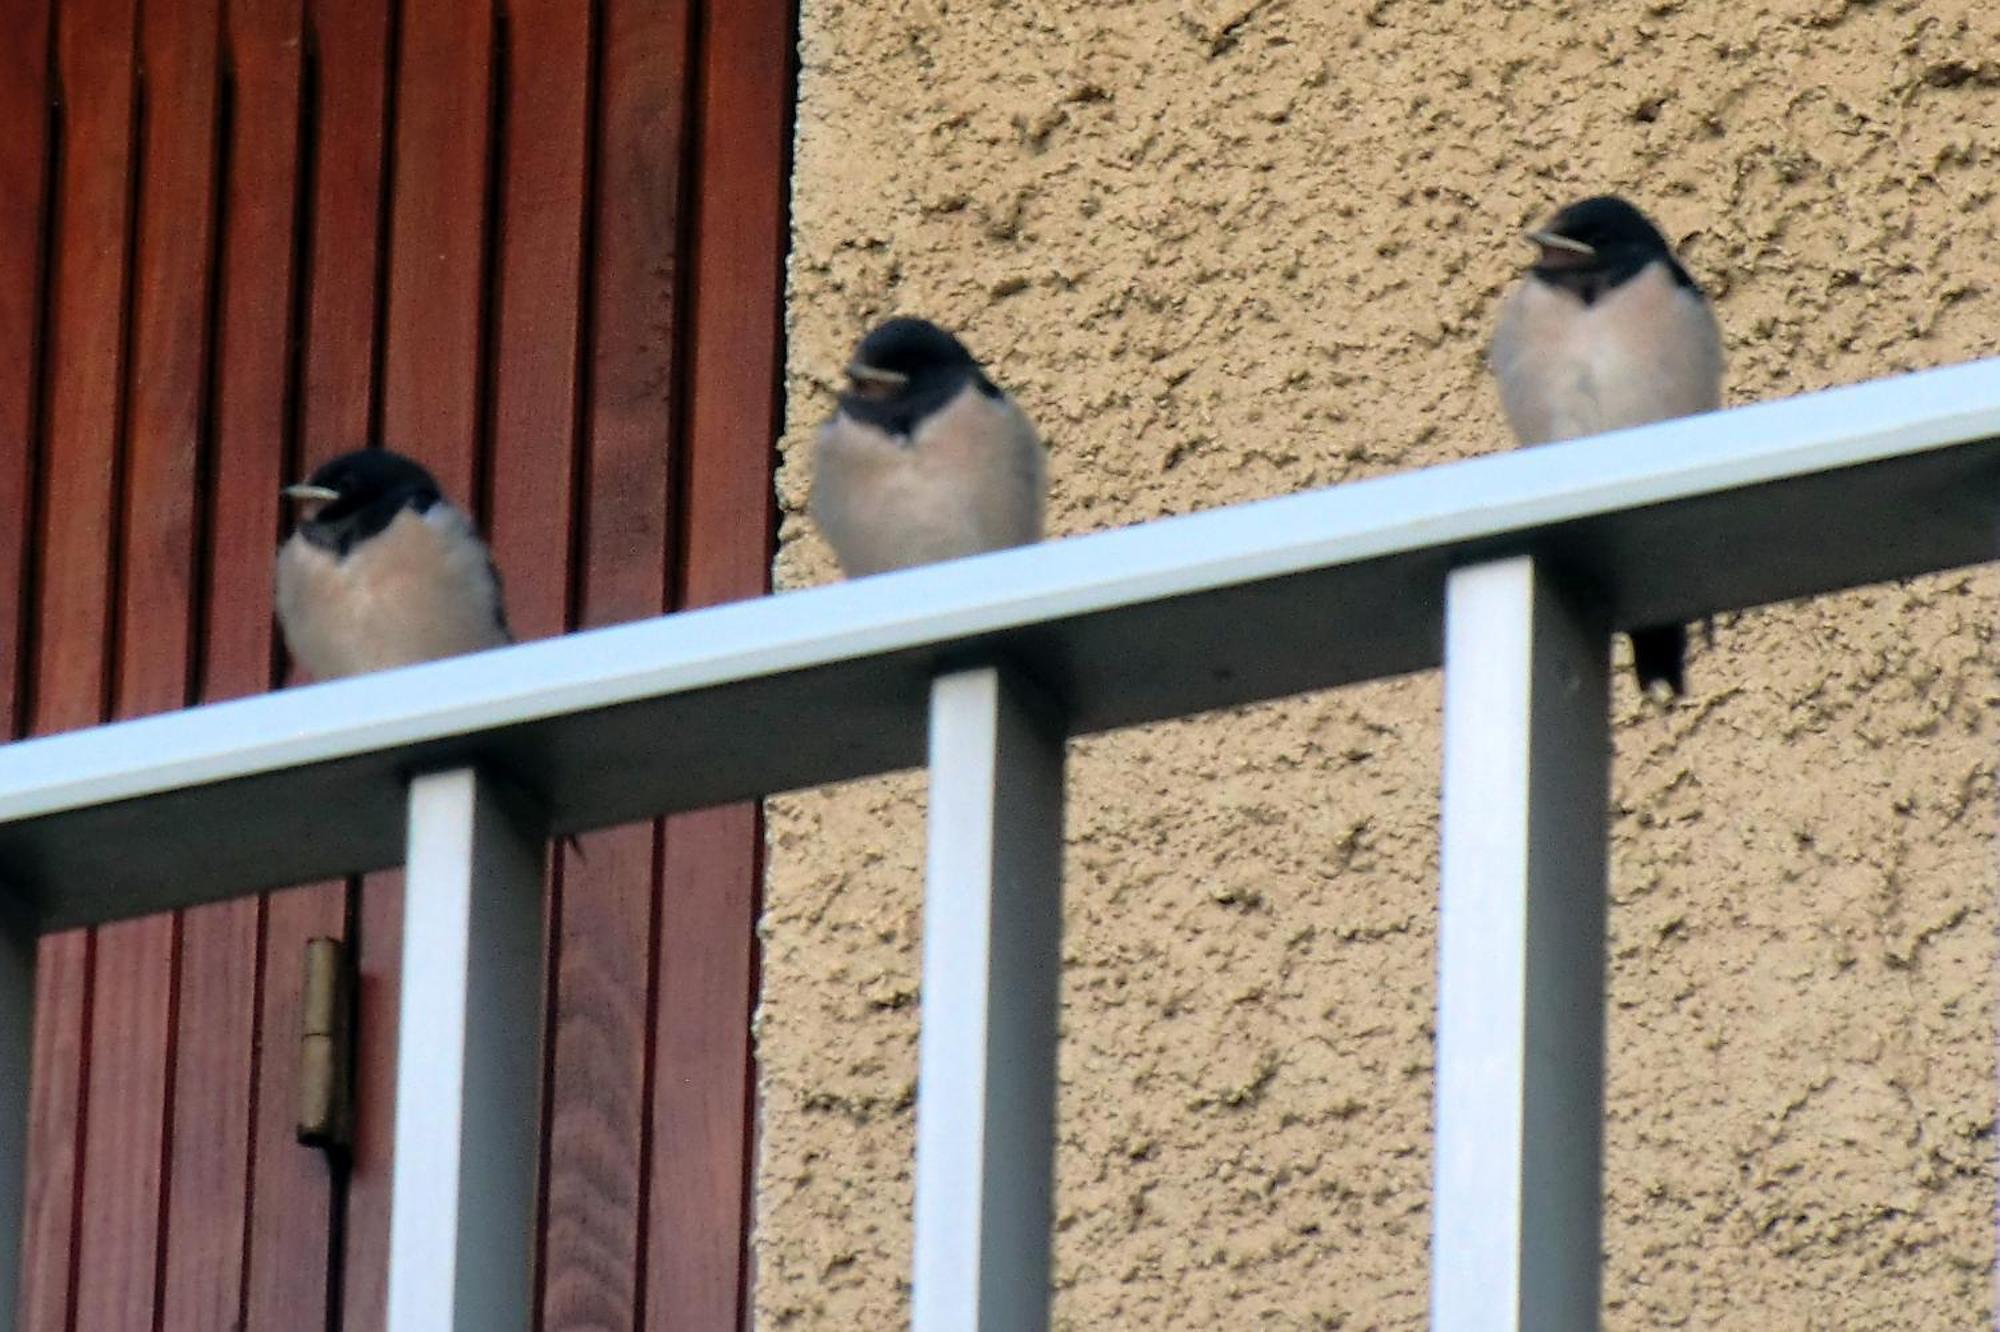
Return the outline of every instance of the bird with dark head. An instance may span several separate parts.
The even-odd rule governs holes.
[[[1489,355],[1507,420],[1520,445],[1533,445],[1587,436],[1715,410],[1720,406],[1723,359],[1721,332],[1707,299],[1652,221],[1622,198],[1604,194],[1563,207],[1544,227],[1526,234],[1537,255],[1502,305]],[[1632,631],[1634,670],[1644,691],[1660,685],[1676,696],[1684,692],[1685,627],[1670,624]]]
[[[444,498],[434,478],[419,463],[385,450],[360,450],[326,461],[306,481],[283,488],[283,496],[303,507],[292,535],[280,548],[275,574],[278,623],[293,657],[315,678],[324,680],[500,646],[510,642],[497,571],[468,518]]]
[[[905,317],[887,320],[862,339],[846,369],[847,384],[817,442],[810,512],[850,578],[1034,542],[1041,537],[1045,484],[1044,448],[1027,418],[956,337],[926,320]]]

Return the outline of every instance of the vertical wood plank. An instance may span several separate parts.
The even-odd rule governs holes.
[[[115,583],[109,533],[115,514],[117,451],[125,405],[125,316],[136,101],[133,0],[80,0],[60,11],[57,60],[68,129],[59,182],[61,238],[53,260],[54,301],[49,346],[48,452],[43,474],[37,680],[34,728],[39,734],[94,724],[104,718]]]
[[[242,1302],[249,1181],[246,1167],[251,1106],[259,900],[249,897],[183,912],[172,1048],[174,1058],[167,1177],[169,1191],[163,1242],[160,1325],[168,1330],[236,1327]],[[289,1203],[302,1210],[312,1207],[312,1195],[304,1192]]]
[[[476,455],[480,445],[487,190],[495,12],[479,0],[404,0],[398,66],[386,340],[383,350],[383,443],[424,461],[447,493],[470,509],[476,504]]]
[[[750,1016],[757,982],[754,928],[761,869],[761,811],[746,803],[668,819],[665,866],[666,899],[656,942],[660,968],[652,1124],[653,1140],[647,1328],[659,1332],[739,1327],[746,1316],[748,1189],[755,1086],[750,1043]]]
[[[469,506],[477,499],[478,452],[484,423],[482,355],[487,311],[484,293],[495,11],[476,0],[402,0],[391,31],[392,92],[385,135],[392,148],[385,263],[387,282],[380,357],[380,442],[424,461],[448,493]],[[369,875],[357,906],[361,992],[355,1033],[359,1051],[355,1154],[347,1202],[347,1251],[342,1278],[344,1327],[371,1332],[385,1320],[389,1196],[401,939],[401,874]]]
[[[114,567],[110,528],[114,517],[116,453],[124,404],[125,319],[135,119],[136,16],[131,0],[77,0],[56,16],[55,70],[64,111],[62,152],[56,167],[56,238],[51,248],[45,452],[40,469],[35,682],[29,729],[39,734],[93,724],[105,715]],[[35,1331],[69,1328],[74,1315],[77,1226],[93,942],[88,931],[73,931],[43,940],[37,982],[36,1064],[30,1114],[30,1155],[22,1322]]]
[[[344,1202],[344,1250],[339,1268],[341,1325],[345,1332],[378,1332],[386,1325],[386,1307],[397,1025],[400,1004],[401,918],[402,873],[395,871],[367,876],[355,891],[346,916],[354,931],[357,996],[353,1030],[355,1065],[354,1137]]]
[[[702,133],[696,235],[686,478],[688,492],[679,605],[698,606],[761,594],[768,589],[775,530],[772,467],[781,401],[784,264],[788,243],[787,198],[792,96],[792,0],[743,0],[710,8],[704,28],[700,79]]]
[[[198,473],[206,424],[219,75],[216,0],[191,0],[184,4],[142,8],[132,297],[128,402],[123,438],[114,712],[125,718],[182,706],[188,699],[192,657]],[[111,1332],[153,1324],[162,1274],[179,921],[163,914],[100,929],[95,958],[78,1249],[77,1329]]]
[[[37,453],[43,444],[45,321],[50,295],[51,229],[56,187],[51,168],[59,147],[54,92],[50,85],[51,21],[47,0],[29,0],[0,9],[0,122],[16,129],[0,138],[0,286],[15,296],[0,303],[0,511],[17,517],[0,539],[0,714],[8,740],[18,737],[27,724],[33,597],[30,553],[34,530]],[[29,1090],[29,1143],[38,1156],[25,1164],[20,1232],[3,1240],[21,1246],[20,1287],[0,1317],[18,1316],[22,1327],[45,1325],[47,1312],[61,1313],[66,1297],[70,1200],[60,1192],[71,1176],[68,1165],[39,1158],[62,1147],[50,1137],[74,1109],[81,1066],[82,1017],[62,1000],[80,998],[85,988],[81,964],[60,975],[49,974],[58,963],[83,963],[82,935],[76,934],[48,948],[37,979]],[[61,1242],[29,1246],[25,1232],[45,1222],[61,1226]],[[37,1281],[30,1254],[46,1261]],[[50,1288],[59,1273],[61,1290]]]
[[[46,295],[46,238],[51,202],[49,166],[53,151],[54,103],[48,81],[50,22],[48,0],[25,0],[0,7],[0,123],[12,128],[0,138],[0,288],[9,294],[0,304],[0,512],[14,517],[0,534],[0,720],[9,739],[18,736],[26,700],[28,579],[36,457],[40,434],[43,324]]]
[[[201,696],[210,702],[264,691],[272,684],[274,637],[270,567],[281,520],[278,488],[289,481],[287,443],[294,432],[295,321],[303,274],[297,271],[299,206],[304,64],[309,59],[299,0],[227,0],[224,22],[233,99],[222,206],[225,227],[218,276],[213,458],[208,479]]]
[[[513,0],[504,48],[505,126],[501,184],[494,322],[492,451],[488,466],[488,531],[505,583],[509,620],[517,636],[525,639],[554,635],[566,629],[570,597],[571,516],[580,401],[578,371],[587,194],[591,147],[592,7],[576,0]]]
[[[396,0],[307,0],[306,53],[316,72],[308,149],[312,155],[308,211],[308,294],[301,391],[302,472],[330,457],[370,442],[377,399],[377,329],[381,315],[388,153],[392,125]]]
[[[80,1117],[93,937],[86,929],[45,938],[38,953],[33,1073],[30,1093],[29,1142],[20,1323],[25,1332],[65,1332],[71,1311]]]
[[[505,584],[510,623],[521,638],[562,633],[571,615],[574,484],[584,403],[579,372],[589,249],[586,234],[592,167],[594,7],[568,0],[519,0],[508,7],[501,43],[500,142],[497,146],[495,289],[489,293],[493,318],[491,455],[487,465],[488,531]],[[538,1305],[551,1288],[543,1278],[556,1273],[548,1328],[573,1326],[567,1242],[549,1242],[549,1180],[544,1174],[537,1250],[552,1257],[538,1275]],[[563,868],[553,860],[547,904],[545,973],[550,995],[557,987]],[[607,1284],[595,1269],[584,1286],[591,1309],[605,1306],[595,1293]],[[542,1128],[558,1112],[546,1106]]]
[[[326,1328],[337,1278],[333,1208],[337,1203],[333,1172],[324,1156],[296,1141],[302,962],[307,942],[314,937],[342,937],[345,929],[345,891],[341,886],[314,885],[271,895],[265,900],[262,948],[263,976],[257,1020],[262,1058],[257,1062],[251,1171],[254,1186],[247,1228],[248,1266],[242,1318],[243,1332],[287,1332]]]
[[[692,15],[687,4],[613,1],[603,7],[591,317],[580,593],[581,622],[593,626],[659,614],[669,605],[673,507],[671,443],[678,414],[679,296],[687,137],[686,74]],[[641,1311],[652,935],[657,904],[658,831],[648,823],[612,829],[584,838],[584,858],[566,863],[558,926],[549,1131],[543,1316],[545,1327],[635,1327]]]
[[[258,1063],[248,1279],[243,1318],[248,1332],[324,1326],[338,1300],[344,1327],[380,1328],[386,1267],[388,1166],[393,1080],[399,877],[388,875],[372,898],[352,902],[346,883],[314,885],[275,895],[268,902],[261,958],[260,1046],[288,1050],[298,1028],[303,947],[312,936],[345,936],[350,916],[387,915],[375,931],[373,952],[359,954],[357,1023],[376,1037],[357,1065],[355,1144],[340,1180],[295,1143],[296,1060],[264,1057]],[[324,460],[370,441],[379,408],[379,365],[396,36],[395,0],[304,0],[296,169],[304,214],[298,218],[300,283],[295,439],[282,480],[296,479]],[[289,1207],[292,1190],[321,1183],[331,1192],[332,1213]],[[246,8],[242,40],[270,40],[261,9],[254,23]]]
[[[291,420],[300,95],[304,43],[299,0],[229,0],[224,13],[224,51],[233,99],[224,145],[215,352],[212,456],[208,474],[201,696],[211,700],[258,692],[271,684],[273,653],[269,566]],[[280,1151],[263,1134],[271,1101],[287,1114],[295,1096],[295,1028],[267,1027],[260,1045],[265,904],[250,898],[188,912],[184,918],[163,1320],[167,1328],[250,1326],[253,1295],[261,1308],[276,1294],[290,1306],[281,1327],[323,1324],[328,1282],[331,1187],[323,1161],[285,1136]],[[279,986],[297,990],[297,969],[279,963]],[[331,898],[336,931],[342,912],[338,891]]]
[[[793,99],[793,4],[786,0],[747,0],[707,9],[699,55],[701,100],[685,475],[678,606],[692,608],[767,591],[774,536],[772,461],[780,410],[787,172]],[[647,1328],[677,1332],[740,1326],[747,1315],[747,1245],[754,1082],[748,1027],[757,985],[755,923],[759,899],[761,816],[756,806],[742,805],[668,819],[664,900],[657,942],[660,985],[654,1094]]]
[[[80,1215],[78,1221],[75,1327],[79,1332],[118,1332],[152,1326],[158,1277],[164,1140],[163,1112],[169,1091],[166,1053],[170,1044],[176,922],[172,915],[119,922],[97,930],[90,1015]],[[144,1057],[147,1047],[160,1053]]]
[[[297,450],[292,469],[299,477],[330,457],[370,442],[379,412],[379,334],[383,313],[398,22],[396,0],[307,0],[306,56],[313,76],[302,151],[309,155],[305,301]],[[286,959],[313,933],[341,934],[350,920],[357,922],[355,1139],[340,1200],[343,1249],[335,1275],[342,1327],[376,1332],[385,1315],[389,1175],[399,966],[400,875],[373,875],[352,897],[344,885],[326,885],[273,901],[265,952],[267,1032],[297,1019],[298,984]],[[248,1323],[250,1328],[290,1329],[285,1274],[265,1268],[261,1250],[253,1248]],[[267,1061],[259,1085],[259,1164],[284,1155],[291,1111],[278,1109],[279,1090]]]

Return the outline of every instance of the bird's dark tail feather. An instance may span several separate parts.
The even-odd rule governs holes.
[[[1633,651],[1634,670],[1642,692],[1651,693],[1654,683],[1664,683],[1676,698],[1685,693],[1684,669],[1687,640],[1686,628],[1680,624],[1632,630],[1630,635]]]

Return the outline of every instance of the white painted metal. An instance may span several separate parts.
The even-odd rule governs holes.
[[[1607,625],[1599,608],[1567,595],[1533,559],[1519,557],[1456,571],[1449,580],[1446,623],[1442,874],[1431,1325],[1435,1332],[1585,1332],[1598,1326],[1607,785]]]
[[[2000,490],[2000,360],[1990,360],[882,576],[0,747],[0,884],[37,918],[0,940],[0,1243],[17,1239],[20,1097],[25,1096],[33,934],[385,865],[411,857],[390,1287],[392,1332],[507,1332],[527,1326],[541,925],[539,837],[919,764],[928,719],[936,791],[926,958],[916,1303],[919,1332],[1043,1326],[1046,1314],[1062,737],[1448,664],[1434,1319],[1441,1330],[1590,1328],[1595,1318],[1601,1080],[1605,633],[1992,559],[1991,509]],[[1061,698],[1057,723],[1009,671],[959,670],[970,652],[1014,663]],[[1602,604],[1571,604],[1525,557],[1586,572]],[[540,802],[531,818],[501,808],[496,782],[473,771],[519,780]]]
[[[1042,1332],[1048,1321],[1058,1000],[1064,737],[1058,716],[1024,679],[1003,669],[982,668],[942,676],[932,690],[929,831],[919,1063],[913,1332]]]
[[[0,748],[0,878],[37,897],[47,927],[96,921],[397,860],[402,772],[475,762],[532,781],[561,832],[921,763],[927,685],[968,643],[999,647],[1062,693],[1072,735],[1433,666],[1444,575],[1454,565],[1523,552],[1561,555],[1603,587],[1614,628],[1657,623],[1991,558],[1991,501],[2000,473],[2000,359],[1779,401],[870,578]],[[1340,607],[1340,633],[1324,633],[1325,607]],[[782,745],[742,745],[751,734],[783,735]],[[225,822],[237,834],[220,847],[208,831]]]
[[[521,799],[470,768],[417,777],[410,786],[388,1287],[387,1332],[528,1332],[532,1319],[542,957],[542,828]]]
[[[14,1329],[19,1319],[25,1210],[30,1080],[32,1061],[37,935],[35,921],[15,903],[0,897],[0,1329]]]

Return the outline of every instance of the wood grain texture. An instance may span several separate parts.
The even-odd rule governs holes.
[[[492,8],[464,0],[404,0],[397,75],[386,341],[383,351],[383,444],[424,461],[447,493],[471,509],[476,497],[475,468],[483,418],[486,206],[496,21]]]
[[[97,930],[90,1020],[77,1251],[78,1279],[73,1327],[79,1332],[120,1332],[153,1326],[157,1293],[165,1137],[163,1110],[169,1094],[167,1051],[171,1050],[176,919],[164,916],[117,922]]]
[[[161,1265],[160,1326],[171,1329],[232,1328],[240,1316],[244,1276],[246,1219],[250,1203],[248,1155],[256,1031],[256,987],[260,900],[248,898],[191,909],[182,915],[175,1028],[170,1045],[174,1058],[167,1180],[169,1185]],[[311,1208],[311,1194],[282,1200],[287,1208]],[[324,1262],[324,1248],[303,1260]],[[273,1051],[281,1056],[289,1047],[280,1041]]]
[[[269,560],[284,522],[276,487],[331,455],[372,441],[413,453],[485,521],[523,637],[762,592],[768,573],[790,87],[788,5],[703,6],[688,0],[206,0],[71,0],[56,19],[26,0],[0,13],[0,111],[22,130],[0,147],[0,280],[24,274],[26,297],[0,314],[0,494],[40,516],[33,540],[0,541],[0,691],[38,732],[267,688],[285,676],[270,618]],[[383,1319],[401,921],[400,874],[324,885],[49,940],[40,977],[25,1322],[31,1328],[380,1328]],[[552,909],[540,1317],[545,1329],[734,1327],[742,1318],[758,825],[749,806],[596,834],[560,865]],[[351,931],[360,973],[356,1142],[346,1169],[293,1142],[299,962],[307,938]]]
[[[788,232],[785,204],[792,101],[793,5],[786,0],[750,0],[709,9],[702,31],[699,163],[683,515],[676,606],[690,608],[767,592],[776,531],[771,465],[781,412],[783,266]],[[749,1032],[757,982],[755,924],[759,905],[761,812],[748,804],[672,817],[665,828],[664,904],[657,943],[659,980],[646,1328],[653,1332],[739,1327],[748,1319],[747,1229],[751,1212],[749,1147],[755,1087]]]
[[[786,207],[792,97],[793,5],[787,0],[745,0],[711,7],[703,33],[700,167],[687,455],[688,516],[682,527],[680,606],[701,606],[766,592],[774,549],[775,515],[771,476],[781,405],[784,268],[788,231]]]
[[[371,441],[379,425],[389,203],[393,179],[399,10],[393,0],[308,0],[306,58],[311,72],[304,153],[310,156],[308,238],[304,253],[307,288],[295,476],[303,476],[320,462]],[[385,873],[353,885],[321,885],[313,899],[320,918],[357,926],[349,940],[357,969],[355,1142],[336,1204],[343,1243],[332,1293],[342,1328],[373,1332],[385,1321],[389,1173],[400,952],[400,875]],[[252,1290],[252,1306],[273,1328],[284,1328],[283,1272]],[[260,1158],[282,1151],[267,1122],[260,1129]],[[267,978],[278,941],[276,918],[267,945]],[[264,1267],[253,1249],[253,1273]]]
[[[386,133],[393,150],[388,208],[386,313],[382,327],[379,442],[422,460],[449,494],[470,506],[478,492],[478,463],[485,416],[487,184],[497,24],[493,8],[464,0],[402,0],[395,32],[393,122]],[[349,1183],[342,1311],[344,1327],[362,1332],[381,1327],[386,1290],[388,1197],[401,948],[402,874],[370,875],[362,885],[358,909],[357,1120],[353,1168]]]
[[[378,332],[381,310],[395,72],[396,0],[308,0],[304,54],[314,72],[308,143],[312,157],[307,254],[308,293],[301,391],[302,473],[333,455],[368,444],[378,424]]]
[[[210,450],[206,471],[199,693],[205,699],[236,697],[270,687],[273,663],[269,562],[291,422],[300,105],[303,18],[297,0],[229,0],[221,20],[231,105],[221,152],[220,211]],[[244,1318],[252,1291],[268,1296],[273,1272],[300,1328],[326,1303],[331,1189],[322,1162],[295,1146],[277,1161],[253,1156],[253,1119],[273,1095],[282,1100],[296,1076],[295,1035],[273,1028],[260,1043],[265,904],[251,898],[187,913],[183,921],[162,1323],[167,1328],[231,1327]],[[277,960],[278,985],[298,986],[296,959]]]
[[[136,110],[136,14],[131,0],[91,0],[64,6],[57,19],[55,71],[64,112],[64,140],[55,178],[57,236],[51,247],[44,454],[40,461],[34,681],[30,729],[39,734],[93,724],[105,716],[115,569],[112,533],[118,443],[124,406],[125,311]],[[74,1326],[83,1135],[95,941],[85,931],[45,938],[39,957],[35,1072],[31,1106],[23,1323],[38,1332]]]
[[[56,67],[67,112],[58,204],[61,235],[52,258],[53,308],[49,334],[47,449],[42,475],[37,683],[33,727],[39,734],[94,724],[105,715],[115,578],[110,535],[125,398],[127,272],[137,116],[134,0],[80,0],[61,9]]]
[[[336,1167],[320,1152],[302,1146],[296,1139],[303,960],[307,942],[314,937],[343,937],[346,923],[345,893],[340,886],[311,886],[270,895],[265,901],[262,944],[264,969],[257,1018],[262,1056],[257,1065],[250,1168],[253,1191],[246,1229],[247,1265],[242,1317],[243,1332],[291,1332],[326,1328],[335,1284],[333,1206],[337,1200]]]
[[[215,0],[193,0],[181,5],[142,7],[136,137],[133,279],[127,315],[127,404],[120,434],[121,463],[114,714],[125,718],[175,708],[189,701],[193,641],[199,473],[206,425],[218,129],[218,16]],[[169,914],[101,929],[95,956],[78,1248],[77,1328],[110,1331],[150,1326],[156,1317],[163,1273],[167,1199],[179,922]]]
[[[0,510],[16,518],[0,538],[0,700],[8,740],[25,730],[31,671],[35,489],[43,437],[44,332],[49,294],[49,235],[56,190],[52,169],[60,132],[50,78],[52,23],[47,0],[29,0],[0,9],[0,122],[15,128],[0,139],[0,290],[10,294],[0,300]],[[73,1217],[74,1135],[59,1136],[80,1095],[83,1026],[81,1004],[87,972],[85,937],[79,932],[43,948],[37,986],[30,1113],[32,1150],[23,1215],[25,1230],[61,1236],[41,1243],[28,1242],[17,1312],[22,1327],[47,1327],[67,1311],[69,1236]]]
[[[487,474],[487,527],[505,583],[509,619],[517,638],[538,638],[560,633],[568,626],[575,460],[578,441],[585,237],[591,156],[593,7],[571,0],[514,0],[504,42],[504,124],[497,215],[501,220],[493,302],[492,422]]]
[[[668,608],[673,508],[671,445],[677,418],[678,286],[684,179],[686,57],[691,16],[685,6],[612,2],[603,10],[591,306],[578,613],[582,626],[594,626],[656,615]],[[546,1328],[634,1327],[642,1298],[646,1090],[658,847],[658,828],[648,823],[607,830],[585,838],[583,858],[566,861],[556,929],[542,1314]]]
[[[13,517],[0,533],[0,713],[8,738],[16,737],[25,720],[31,539],[33,535],[35,465],[41,427],[42,341],[46,295],[46,238],[53,199],[49,169],[57,132],[55,105],[49,84],[50,22],[48,0],[24,0],[0,8],[0,122],[11,130],[0,138],[0,287],[0,415],[0,512]]]
[[[20,1322],[25,1332],[62,1332],[69,1327],[74,1295],[75,1228],[80,1160],[80,1132],[94,936],[87,930],[75,930],[43,940],[37,959],[34,1069],[30,1098],[30,1153],[24,1221],[23,1277]]]
[[[761,807],[746,803],[668,819],[665,834],[665,901],[655,942],[659,971],[658,1020],[653,1052],[652,1153],[647,1302],[643,1327],[652,1332],[737,1328],[748,1318],[747,1226],[750,1213],[750,1153],[755,1087],[749,1028],[757,981],[755,930],[761,863]]]
[[[386,1321],[388,1241],[400,976],[403,875],[398,870],[366,876],[346,917],[353,927],[357,991],[354,1028],[355,1086],[354,1138],[345,1195],[344,1242],[339,1274],[342,1332],[380,1332]]]
[[[298,424],[295,409],[301,286],[298,227],[307,224],[299,206],[303,177],[301,142],[310,110],[305,101],[308,58],[300,0],[228,0],[223,23],[234,100],[221,194],[224,223],[219,260],[212,425],[213,441],[208,478],[200,693],[205,701],[262,692],[272,684],[275,631],[269,570],[281,522],[279,486],[292,481],[287,460]]]

